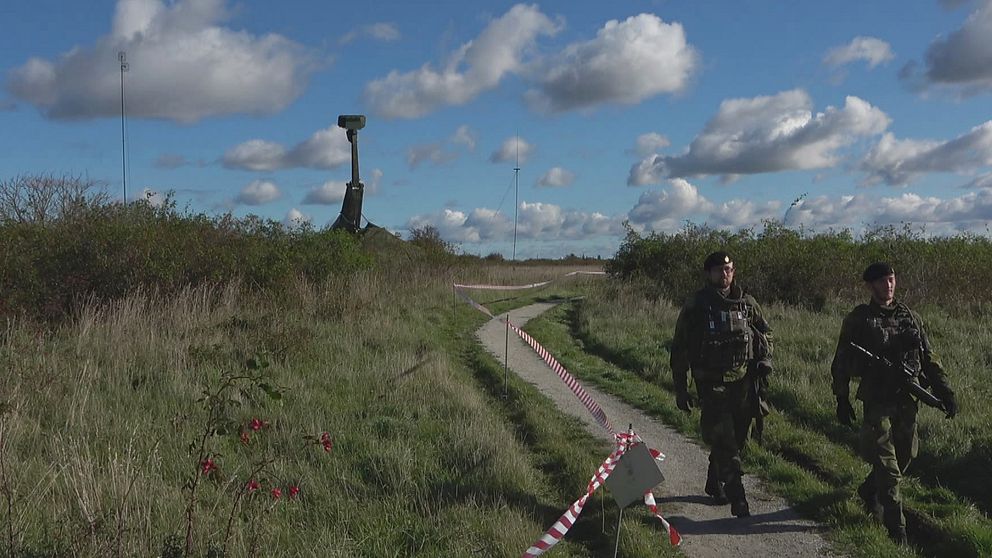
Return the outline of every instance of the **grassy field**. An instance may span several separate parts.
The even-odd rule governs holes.
[[[856,434],[836,424],[829,369],[839,327],[848,304],[830,303],[819,313],[776,304],[764,308],[776,334],[775,366],[770,399],[776,410],[766,422],[764,447],[750,446],[747,457],[747,471],[760,472],[774,490],[795,503],[801,512],[832,527],[832,537],[843,550],[858,556],[897,556],[910,555],[887,542],[882,529],[861,511],[852,493],[869,468],[855,456]],[[957,392],[963,411],[952,422],[926,408],[920,414],[921,453],[905,486],[911,541],[922,556],[992,556],[992,524],[985,515],[992,504],[990,469],[990,407],[985,403],[992,388],[986,382],[992,331],[982,318],[948,314],[939,308],[922,307],[921,312]],[[675,408],[667,355],[678,309],[669,302],[650,295],[653,289],[613,280],[574,306],[560,308],[527,326],[529,331],[581,378],[619,396],[689,433],[698,436],[698,411],[689,417]]]
[[[502,365],[479,348],[473,333],[487,318],[453,297],[452,281],[519,283],[547,279],[569,270],[560,268],[453,267],[443,271],[406,265],[360,272],[321,283],[296,280],[288,290],[266,294],[234,283],[188,289],[167,297],[137,291],[108,304],[88,303],[55,328],[29,319],[8,319],[0,337],[0,549],[5,556],[510,556],[524,551],[581,492],[609,448],[554,411],[531,386],[512,380],[504,399]],[[597,494],[566,542],[554,551],[556,556],[598,556],[613,548],[615,506]],[[624,556],[675,555],[654,523],[629,521],[620,540]],[[494,303],[498,311],[530,301],[520,297]]]

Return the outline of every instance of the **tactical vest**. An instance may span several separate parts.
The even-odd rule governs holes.
[[[905,363],[917,376],[921,369],[921,351],[922,345],[920,328],[908,307],[902,303],[897,303],[891,314],[869,305],[858,306],[864,321],[867,348],[875,354],[886,357],[895,364]],[[874,364],[868,369],[872,372],[882,374],[881,365]]]
[[[702,334],[698,352],[692,366],[714,371],[723,371],[736,369],[745,364],[753,358],[752,335],[750,324],[752,309],[745,301],[743,291],[739,299],[725,299],[705,290],[697,294],[696,305],[702,319]]]

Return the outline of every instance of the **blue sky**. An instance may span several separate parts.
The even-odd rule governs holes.
[[[933,0],[858,2],[549,2],[539,3],[427,1],[390,2],[161,0],[104,1],[6,0],[1,6],[0,179],[40,173],[82,175],[120,197],[122,190],[119,50],[127,52],[128,197],[147,196],[154,202],[171,189],[179,205],[210,213],[255,214],[290,223],[304,218],[320,228],[336,218],[349,169],[349,145],[336,123],[337,114],[366,113],[369,123],[360,133],[361,176],[366,188],[364,215],[374,223],[399,233],[430,223],[469,254],[510,253],[516,212],[518,257],[555,257],[570,253],[611,256],[622,238],[624,220],[639,231],[675,231],[687,220],[736,230],[772,217],[816,230],[911,222],[934,234],[989,231],[992,206],[992,0]],[[514,166],[520,157],[515,206]]]

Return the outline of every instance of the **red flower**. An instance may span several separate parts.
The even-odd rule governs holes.
[[[209,475],[218,469],[212,458],[208,458],[201,462],[200,467],[203,475]]]
[[[298,495],[300,491],[299,487],[295,485],[291,485],[289,488],[289,498],[294,498]]]
[[[246,431],[245,431],[240,434],[240,440],[243,445],[248,445],[250,440],[250,436],[248,432]]]
[[[271,490],[271,495],[274,500],[276,500],[280,499],[282,495],[282,491],[280,488],[276,487]]]
[[[253,418],[250,423],[250,429],[256,432],[269,425],[268,421],[263,421],[257,418]]]
[[[329,432],[323,432],[320,438],[319,442],[322,446],[325,452],[330,452],[333,446],[333,441],[330,436]]]
[[[247,492],[252,493],[260,489],[260,485],[257,480],[253,479],[251,479],[247,484]]]

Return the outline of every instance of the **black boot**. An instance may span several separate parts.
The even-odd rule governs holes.
[[[731,514],[739,518],[748,517],[750,516],[749,505],[743,494],[740,498],[736,499],[731,502]]]
[[[739,476],[737,478],[727,482],[725,486],[727,497],[730,503],[731,514],[739,518],[750,517],[749,505],[745,495],[744,487]]]
[[[877,489],[875,483],[874,474],[869,474],[867,478],[860,484],[857,490],[857,493],[867,514],[872,515],[881,520],[883,515],[883,508],[878,498]]]
[[[727,497],[724,490],[723,483],[719,480],[718,468],[715,462],[711,460],[709,465],[706,483],[704,490],[706,494],[712,497],[715,504],[721,505],[725,505],[728,501]]]
[[[890,538],[894,542],[899,545],[906,546],[908,545],[908,541],[906,532],[904,527],[890,528],[888,533]]]

